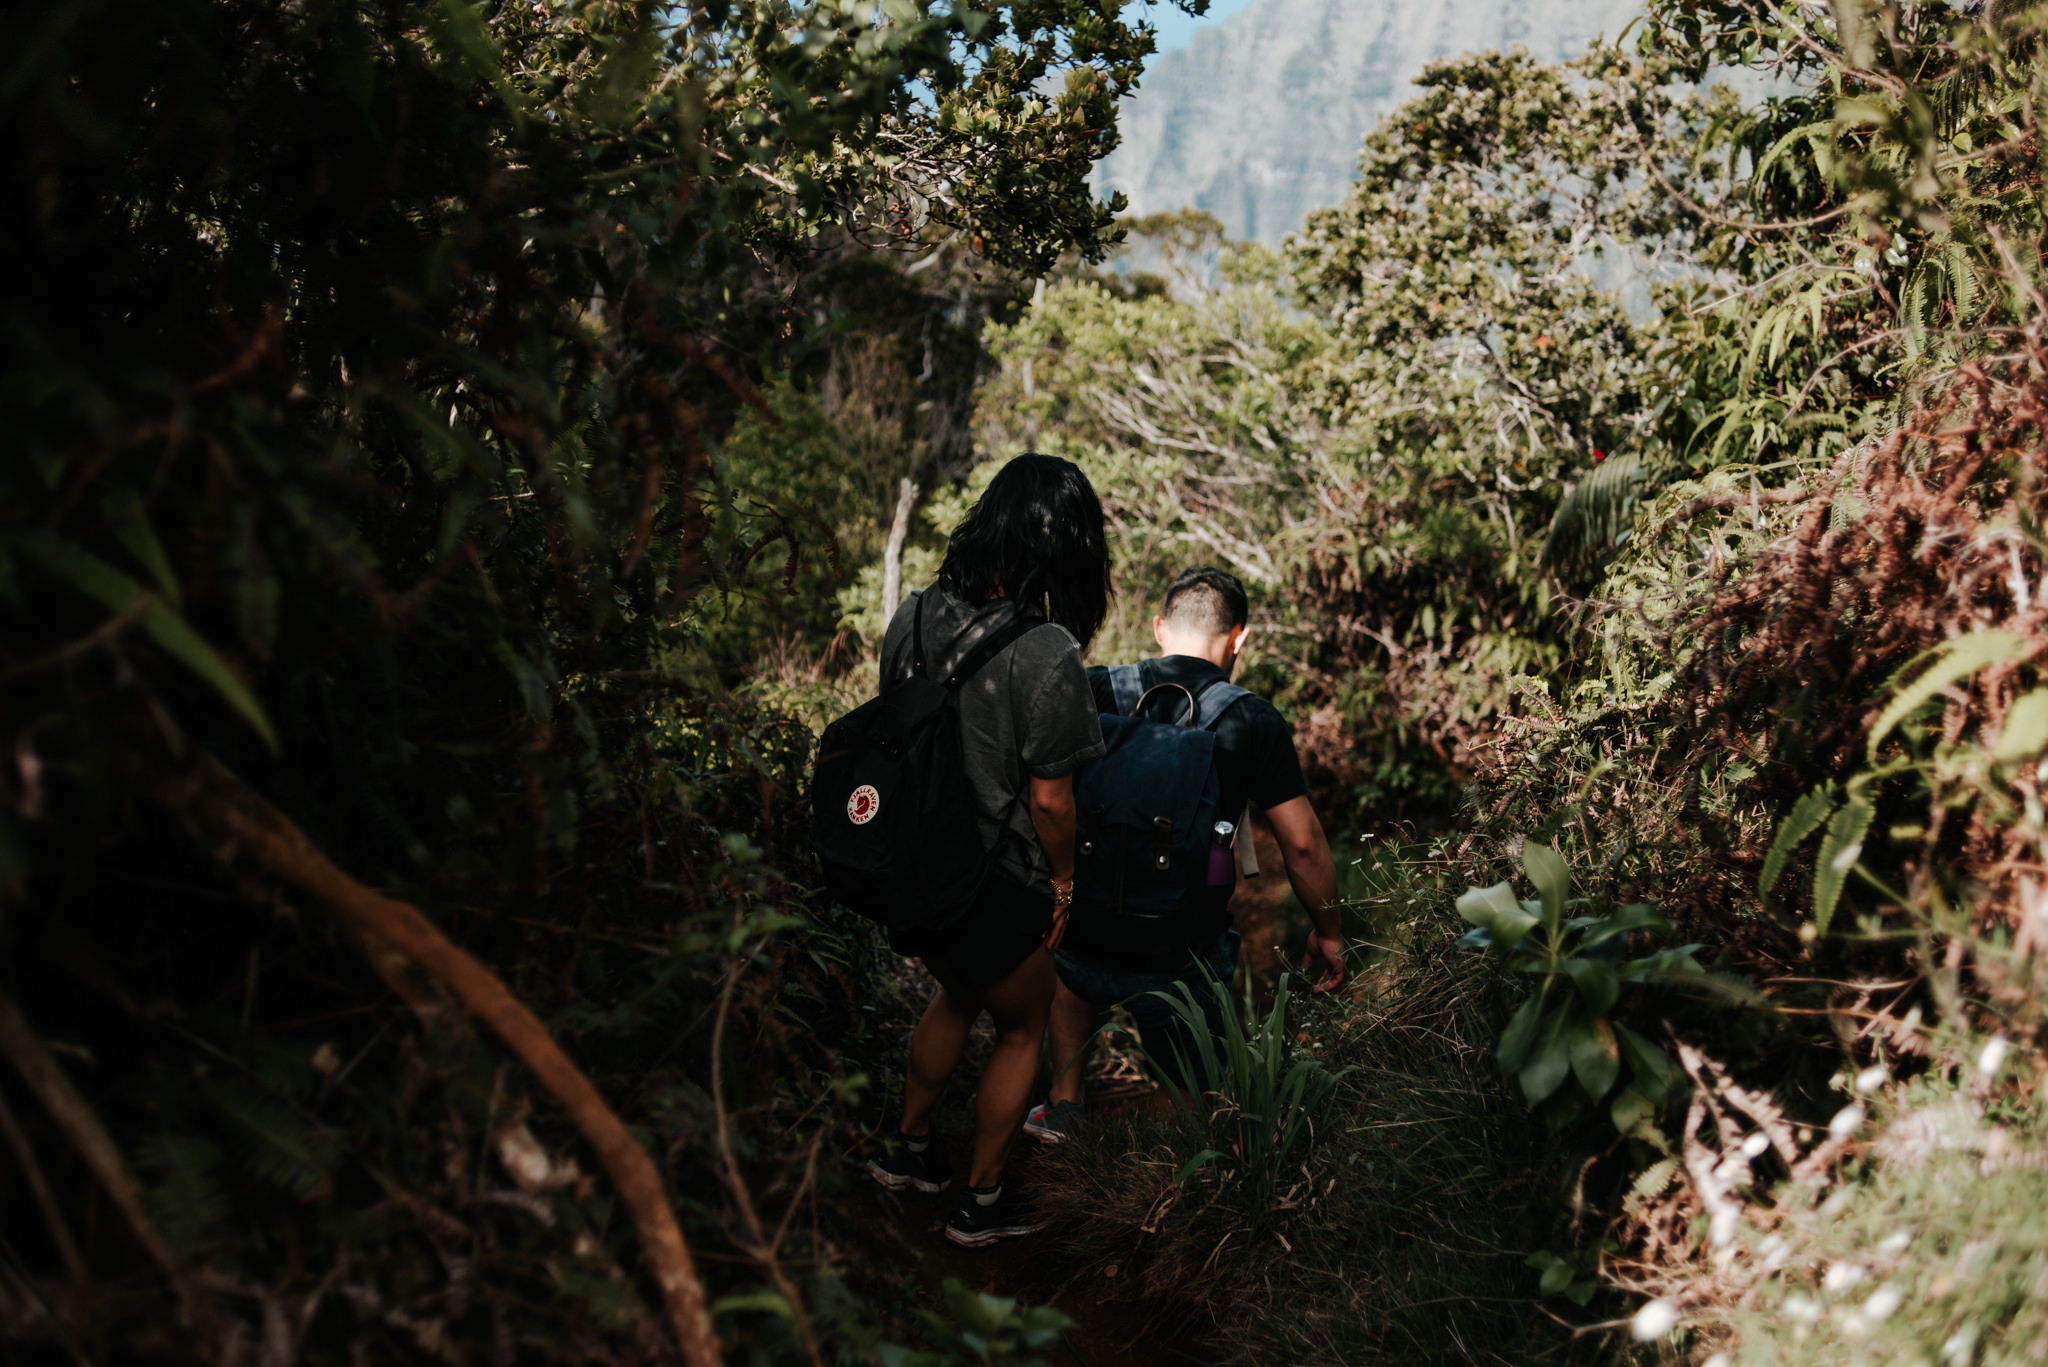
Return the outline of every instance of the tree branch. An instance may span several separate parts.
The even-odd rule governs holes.
[[[602,1163],[634,1219],[685,1361],[692,1367],[721,1367],[723,1359],[694,1263],[654,1163],[580,1069],[565,1054],[541,1022],[491,971],[449,940],[415,907],[379,894],[341,871],[282,813],[211,756],[199,751],[181,770],[155,769],[148,773],[150,793],[226,859],[238,856],[317,899],[349,930],[396,949],[450,989],[467,1009],[493,1030],[567,1112]]]

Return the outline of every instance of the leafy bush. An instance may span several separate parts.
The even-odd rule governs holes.
[[[1670,930],[1669,923],[1647,904],[1634,903],[1604,917],[1564,915],[1586,899],[1571,899],[1569,870],[1553,847],[1524,839],[1520,858],[1539,895],[1538,901],[1518,900],[1507,883],[1471,889],[1457,899],[1457,911],[1475,927],[1457,943],[1499,951],[1521,973],[1541,975],[1535,991],[1519,1006],[1502,1030],[1495,1057],[1504,1073],[1516,1077],[1531,1108],[1544,1105],[1553,1127],[1570,1123],[1587,1105],[1600,1106],[1626,1074],[1627,1089],[1611,1103],[1614,1126],[1625,1134],[1665,1100],[1672,1073],[1670,1059],[1658,1045],[1612,1015],[1628,987],[1685,979],[1701,973],[1693,944],[1633,959],[1625,958],[1632,933]],[[1558,1091],[1569,1078],[1578,1085],[1561,1096]]]

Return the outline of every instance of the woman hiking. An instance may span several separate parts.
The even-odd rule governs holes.
[[[943,1140],[930,1129],[933,1106],[962,1055],[971,1027],[984,1010],[993,1018],[997,1043],[979,1082],[972,1153],[945,1228],[953,1242],[976,1247],[1042,1227],[1002,1175],[1035,1086],[1055,979],[1053,959],[1073,893],[1076,770],[1104,749],[1081,652],[1106,615],[1111,593],[1109,557],[1100,500],[1079,468],[1065,459],[1029,453],[1007,463],[951,536],[934,585],[910,596],[893,615],[881,651],[882,683],[909,676],[919,637],[930,668],[942,678],[982,642],[1021,619],[1039,621],[963,684],[959,705],[962,756],[993,869],[979,901],[948,925],[891,931],[892,948],[920,960],[939,983],[911,1039],[902,1120],[868,1171],[887,1188],[941,1192],[954,1176]]]

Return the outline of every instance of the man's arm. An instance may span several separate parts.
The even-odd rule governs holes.
[[[1312,958],[1320,957],[1330,970],[1315,985],[1317,993],[1333,990],[1345,981],[1341,919],[1334,904],[1337,894],[1334,861],[1325,832],[1306,794],[1266,809],[1266,815],[1275,832],[1292,889],[1309,912],[1314,924],[1304,957],[1304,969]]]
[[[1049,861],[1055,886],[1071,890],[1074,870],[1077,820],[1074,793],[1074,774],[1070,772],[1056,779],[1030,778],[1030,816],[1041,845]],[[1056,910],[1053,930],[1046,942],[1056,948],[1065,928],[1067,909]]]

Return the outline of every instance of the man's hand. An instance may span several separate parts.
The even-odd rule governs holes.
[[[1337,895],[1334,860],[1324,831],[1306,795],[1267,809],[1266,814],[1279,842],[1290,885],[1317,925],[1309,937],[1302,967],[1305,971],[1313,960],[1320,957],[1329,970],[1313,989],[1318,993],[1333,991],[1346,981],[1340,916],[1334,905]]]
[[[1306,972],[1312,961],[1320,956],[1329,971],[1312,987],[1315,994],[1334,990],[1342,986],[1347,977],[1344,961],[1344,942],[1340,935],[1326,935],[1313,928],[1309,934],[1301,967]]]

